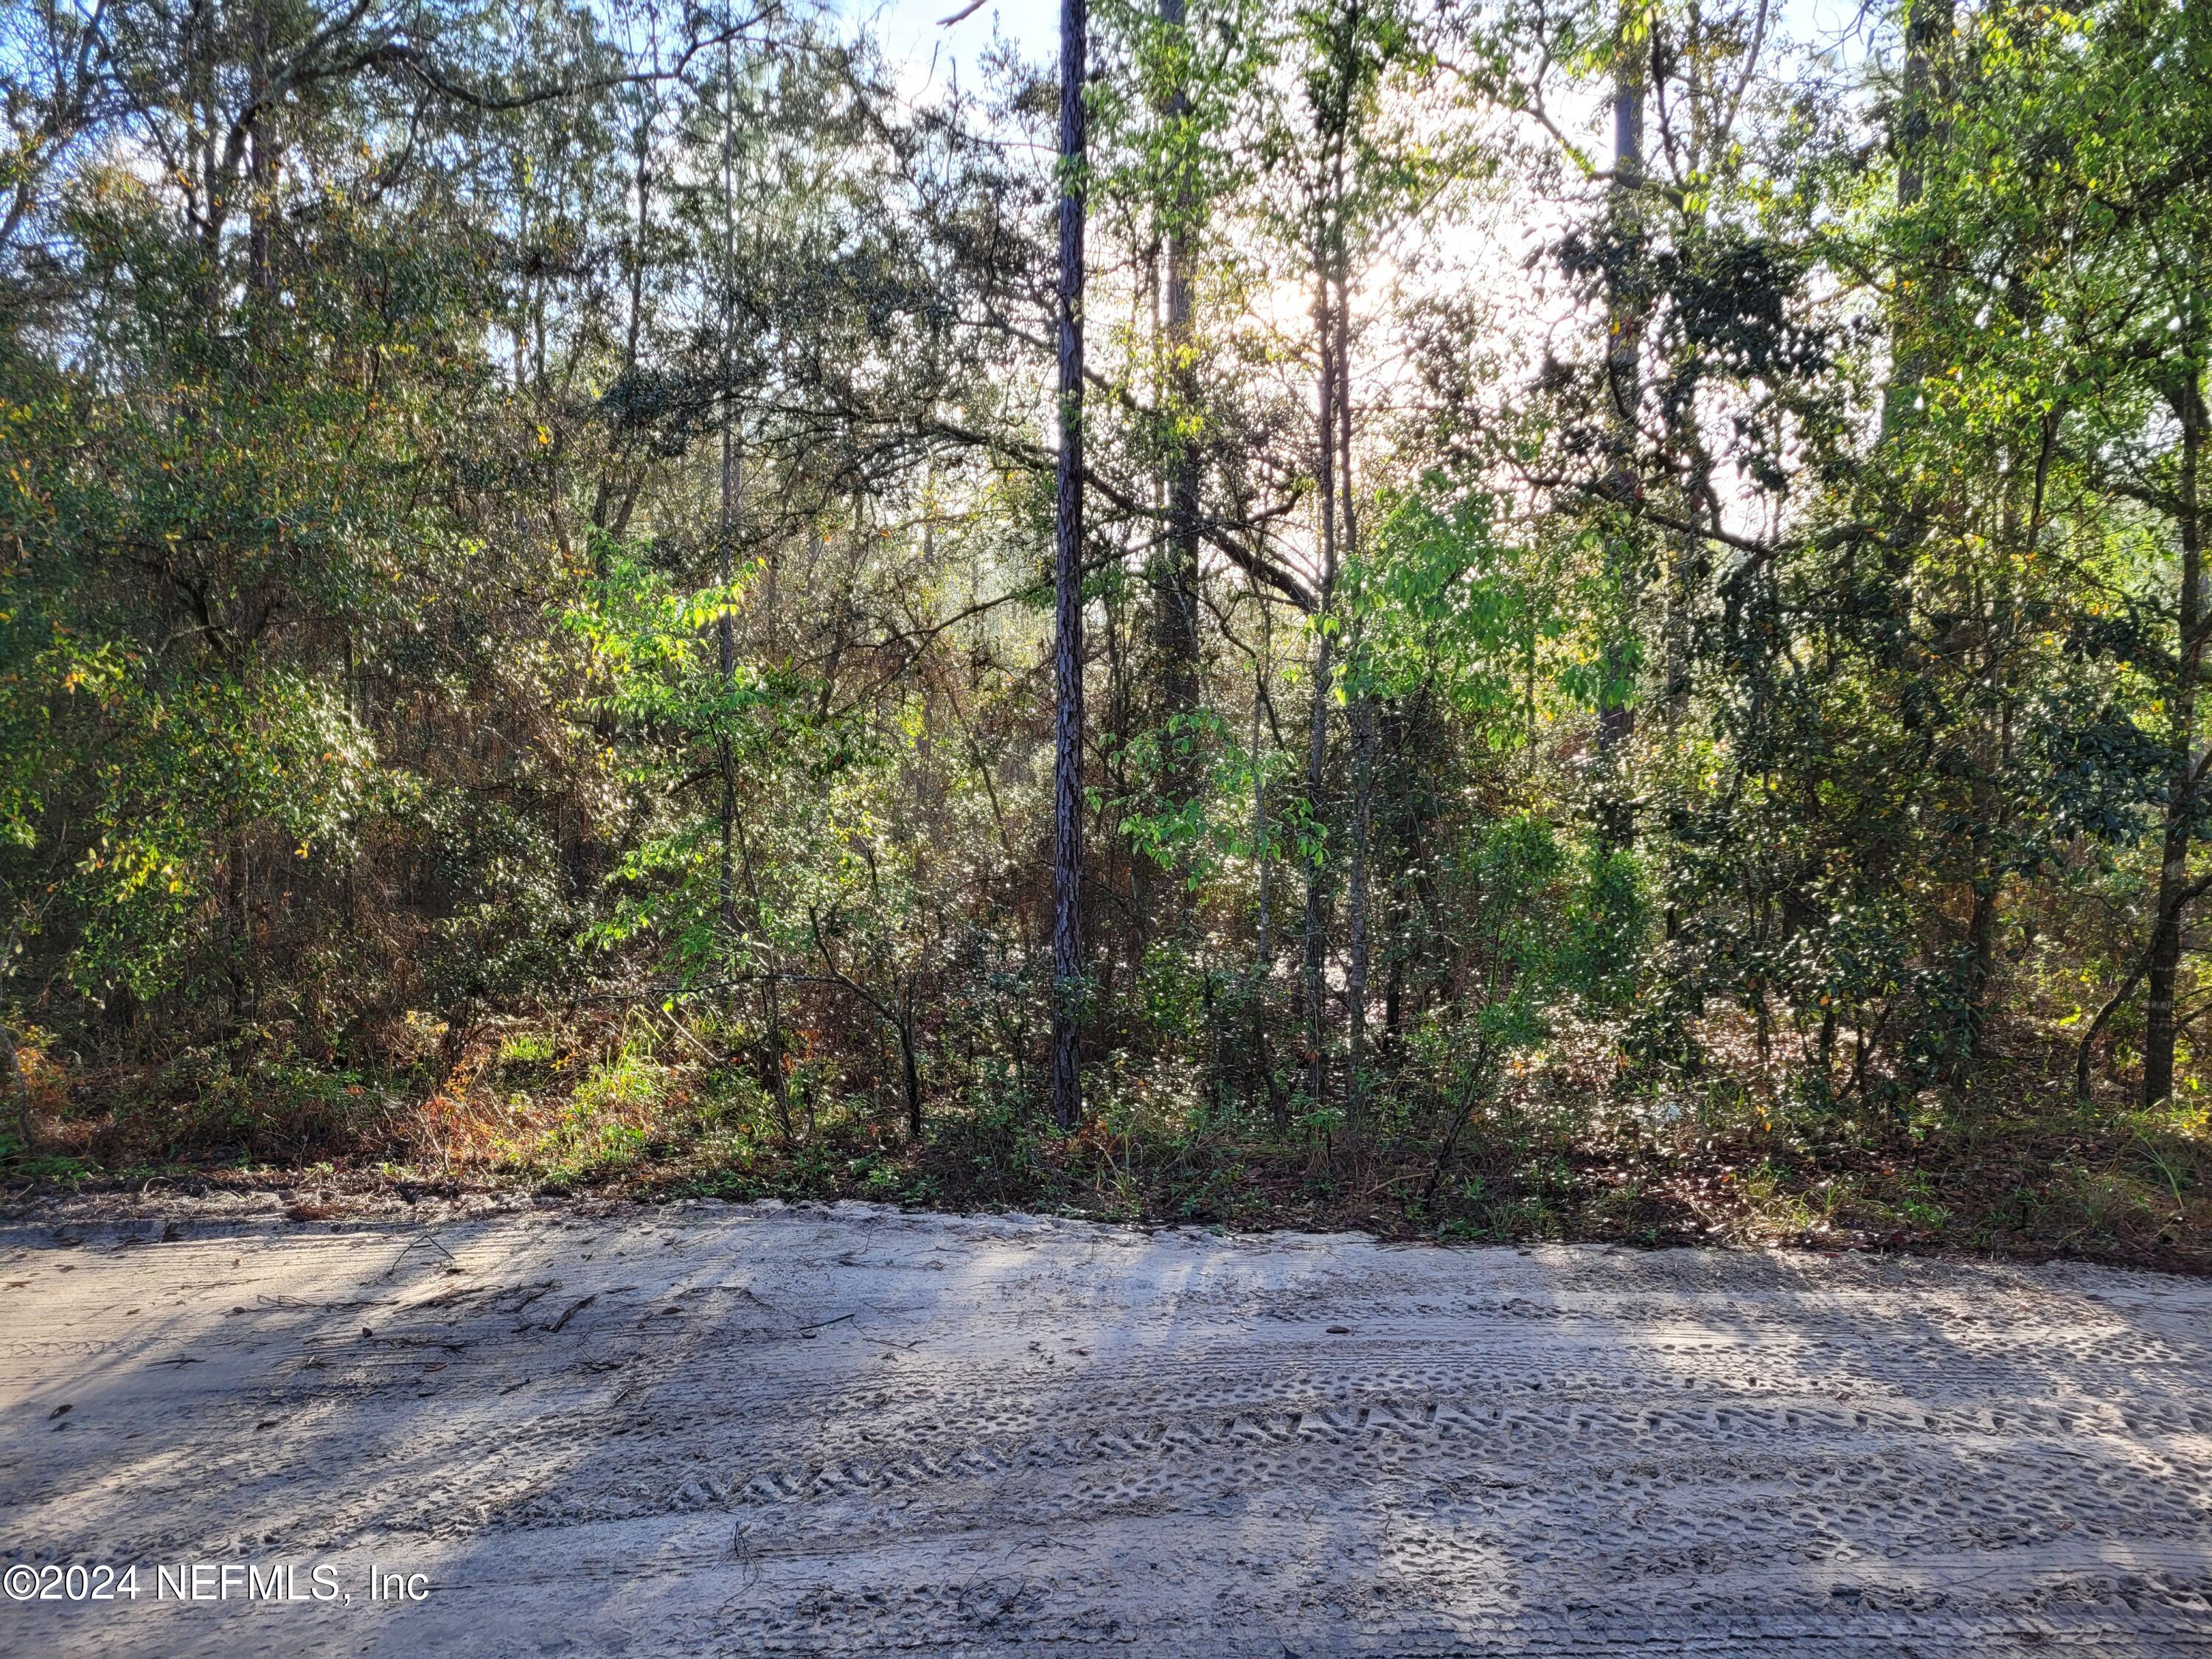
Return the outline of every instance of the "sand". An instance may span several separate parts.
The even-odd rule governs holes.
[[[1361,1237],[1148,1232],[1053,1219],[708,1204],[309,1221],[173,1202],[132,1215],[64,1203],[0,1230],[0,1560],[58,1575],[59,1600],[0,1602],[0,1651],[9,1655],[1123,1654],[1134,1656],[1748,1655],[2212,1655],[2212,1285],[2118,1270],[1771,1252],[1384,1246]],[[138,1597],[93,1601],[94,1568],[135,1565]]]

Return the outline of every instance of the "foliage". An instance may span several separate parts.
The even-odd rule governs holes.
[[[1042,1121],[1049,962],[1055,88],[1009,45],[920,94],[855,24],[803,9],[210,5],[29,9],[0,25],[0,997],[11,1170],[69,1181],[180,1163],[404,1167],[415,1177],[1019,1203],[1240,1221],[1291,1214],[1472,1237],[1752,1231],[2187,1251],[2204,1212],[2196,922],[2212,881],[2203,717],[2212,48],[2201,6],[1912,0],[1817,42],[1751,0],[1633,8],[1422,0],[1096,4],[1086,192],[1086,1121],[1063,1135]]]

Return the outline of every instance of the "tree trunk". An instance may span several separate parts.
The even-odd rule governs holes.
[[[730,592],[734,581],[736,548],[743,532],[744,453],[737,416],[733,319],[736,241],[734,129],[736,109],[732,51],[724,43],[724,101],[721,163],[723,201],[721,372],[722,385],[717,574],[723,591],[716,626],[718,673],[726,703],[733,703],[736,682],[735,622]],[[737,811],[737,767],[729,723],[733,713],[727,706],[715,718],[720,790],[717,917],[725,950],[739,942],[736,885],[738,856],[742,854],[751,915],[751,934],[761,945],[763,963],[761,988],[767,1048],[766,1080],[787,1142],[791,1127],[778,974],[763,933],[763,910],[756,871]],[[646,164],[641,155],[638,170],[640,267],[647,222]],[[634,298],[630,353],[635,356],[635,323]]]
[[[1324,981],[1328,916],[1325,775],[1329,684],[1334,672],[1328,634],[1324,630],[1317,635],[1312,672],[1314,679],[1306,781],[1308,812],[1303,961],[1308,1096],[1316,1109],[1325,1101],[1327,1031]]]
[[[1155,645],[1159,667],[1164,763],[1162,788],[1170,803],[1181,806],[1197,793],[1199,775],[1189,718],[1197,711],[1200,689],[1199,616],[1200,456],[1190,429],[1197,403],[1194,314],[1194,200],[1181,175],[1179,161],[1169,205],[1170,218],[1166,242],[1165,343],[1169,356],[1165,404],[1171,422],[1166,483],[1168,520],[1166,543],[1158,563],[1154,599]],[[1185,0],[1159,0],[1160,21],[1180,34],[1185,27]],[[1178,82],[1162,108],[1169,122],[1181,122],[1188,113],[1188,90]],[[1180,159],[1184,148],[1179,137],[1170,153]]]
[[[657,98],[639,122],[633,137],[634,188],[637,214],[623,256],[627,303],[620,381],[628,381],[638,368],[644,318],[644,281],[649,236],[655,130],[659,112]],[[633,465],[617,498],[616,471],[624,454],[623,446],[615,445],[603,463],[595,488],[591,521],[595,527],[621,535],[625,530],[641,486],[644,469]],[[598,538],[591,538],[593,574],[604,574],[604,556]]]
[[[1354,671],[1350,713],[1352,748],[1352,803],[1347,907],[1347,981],[1348,1046],[1346,1116],[1348,1135],[1357,1143],[1363,1113],[1370,947],[1369,883],[1375,756],[1376,715],[1372,696],[1358,671],[1359,631],[1355,624],[1351,665]],[[1334,310],[1337,476],[1340,556],[1347,562],[1358,559],[1358,526],[1353,486],[1349,275],[1347,253],[1340,237],[1336,255],[1336,303]]]
[[[2181,427],[2179,528],[2182,555],[2177,661],[2169,702],[2171,759],[2156,913],[2148,970],[2149,1000],[2142,1102],[2148,1109],[2172,1095],[2176,1042],[2175,996],[2188,899],[2188,854],[2196,830],[2198,793],[2194,714],[2206,637],[2197,478],[2207,417],[2197,368],[2193,364],[2172,400]]]
[[[1998,544],[2002,553],[1995,570],[1982,641],[1984,678],[1997,708],[1984,733],[1974,791],[1974,896],[1966,937],[1966,980],[1963,1026],[1959,1044],[1956,1076],[1963,1083],[1967,1069],[1987,1052],[1990,988],[1996,976],[1998,909],[2004,873],[1999,850],[2009,813],[1996,781],[2010,766],[2013,745],[2010,665],[2017,623],[2009,560],[2017,556],[2033,556],[2039,516],[2039,499],[2028,516],[2024,548],[2017,489],[2006,489]]]
[[[913,987],[908,983],[902,1016],[896,1027],[901,1050],[902,1077],[907,1108],[907,1127],[910,1141],[918,1146],[924,1134],[923,1102],[914,1032]]]
[[[1352,746],[1352,804],[1348,872],[1346,994],[1349,1030],[1346,1105],[1348,1131],[1356,1139],[1364,1104],[1364,1068],[1365,1064],[1370,948],[1369,886],[1369,852],[1371,832],[1376,718],[1372,699],[1356,694],[1351,713]]]
[[[1955,0],[1912,0],[1907,14],[1899,147],[1898,204],[1910,208],[1922,199],[1930,147],[1940,143],[1945,125],[1940,112],[1939,60],[1954,31]]]
[[[1906,21],[1905,64],[1899,125],[1895,137],[1898,155],[1896,201],[1899,210],[1912,209],[1923,197],[1928,161],[1942,143],[1947,128],[1936,111],[1942,102],[1938,59],[1954,29],[1954,0],[1912,0]],[[1905,423],[1920,394],[1916,389],[1925,371],[1917,323],[1925,310],[1923,289],[1932,289],[1932,276],[1917,270],[1899,271],[1891,330],[1892,371],[1883,395],[1881,432],[1887,440]]]
[[[1607,492],[1620,518],[1605,547],[1607,572],[1618,595],[1620,618],[1604,647],[1598,721],[1600,753],[1612,756],[1632,737],[1636,713],[1626,684],[1632,670],[1629,635],[1634,628],[1637,551],[1626,520],[1639,493],[1635,466],[1636,423],[1641,398],[1639,358],[1642,320],[1633,279],[1626,271],[1627,252],[1640,218],[1645,63],[1649,47],[1630,38],[1631,9],[1624,6],[1620,15],[1613,88],[1614,164],[1607,196],[1617,261],[1607,295],[1607,386],[1610,433]]]
[[[1330,603],[1337,569],[1335,335],[1333,325],[1332,264],[1324,242],[1316,262],[1320,276],[1317,319],[1320,361],[1318,495],[1323,568],[1317,607],[1306,787],[1308,816],[1304,957],[1308,1096],[1316,1109],[1326,1099],[1327,1028],[1324,980],[1328,917],[1325,768],[1333,672]]]
[[[1984,1034],[1988,1015],[1987,996],[1995,972],[1998,889],[1995,873],[1986,873],[1977,882],[1966,938],[1967,957],[1964,1024],[1959,1048],[1958,1076],[1963,1081],[1966,1070],[1984,1051]]]
[[[734,579],[734,545],[738,535],[742,482],[734,405],[733,301],[735,235],[733,131],[735,114],[733,67],[730,44],[724,42],[724,100],[721,156],[723,226],[721,316],[720,506],[718,538],[718,576],[723,590],[717,623],[718,667],[726,698],[735,683],[734,623],[728,593]],[[736,816],[736,780],[733,748],[727,728],[728,709],[718,714],[715,723],[720,782],[718,914],[726,944],[736,937],[733,836]]]
[[[1268,612],[1262,611],[1262,645],[1255,670],[1250,750],[1253,770],[1253,846],[1258,870],[1250,1014],[1251,1061],[1267,1093],[1271,1114],[1279,1129],[1284,1126],[1285,1114],[1267,1046],[1267,1003],[1273,976],[1274,946],[1272,933],[1272,885],[1266,781],[1262,754],[1264,702],[1271,662],[1272,629]]]
[[[273,290],[270,229],[275,203],[275,174],[268,71],[270,0],[254,0],[249,20],[249,98],[252,108],[248,118],[249,169],[249,289],[257,299]]]
[[[1056,481],[1055,569],[1055,668],[1056,687],[1054,900],[1053,1091],[1055,1120],[1063,1131],[1074,1127],[1082,1109],[1078,1045],[1084,974],[1081,902],[1083,684],[1081,550],[1083,530],[1083,342],[1081,325],[1085,251],[1085,80],[1087,71],[1087,0],[1062,0],[1060,131],[1061,177],[1059,210],[1058,372],[1060,445]]]
[[[3,1049],[15,1097],[19,1128],[23,1152],[27,1155],[35,1150],[32,1115],[32,1103],[13,1030],[0,1024],[0,1049]]]
[[[185,49],[188,64],[192,130],[187,140],[197,176],[203,260],[200,301],[211,328],[218,325],[224,287],[221,275],[222,237],[228,204],[222,196],[216,138],[223,124],[216,95],[217,48],[215,0],[192,0],[188,14]]]

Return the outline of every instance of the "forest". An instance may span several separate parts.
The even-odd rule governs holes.
[[[1050,57],[1007,33],[957,64],[890,51],[868,14],[785,0],[8,0],[0,20],[0,1176],[13,1190],[148,1183],[832,1197],[1460,1238],[1765,1239],[1963,1245],[2212,1267],[2204,912],[2212,887],[2205,465],[2212,327],[2212,6],[2204,0],[1880,0],[1857,9],[1724,0],[1064,0]]]

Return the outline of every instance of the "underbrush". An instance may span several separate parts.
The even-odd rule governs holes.
[[[2019,1042],[1955,1086],[1838,1099],[1781,1068],[1711,1065],[1697,1074],[1628,1066],[1605,1027],[1568,1028],[1502,1071],[1480,1102],[1448,1112],[1412,1086],[1376,1091],[1360,1118],[1232,1097],[1195,1071],[1106,1056],[1087,1070],[1089,1116],[1072,1135],[1052,1131],[1031,1079],[988,1062],[932,1094],[921,1142],[905,1135],[902,1100],[855,1088],[827,1060],[794,1059],[778,1085],[738,1060],[714,1030],[632,1011],[483,1021],[464,1034],[418,1019],[374,1066],[341,1070],[280,1053],[196,1054],[135,1073],[79,1073],[33,1043],[24,1049],[35,1148],[11,1121],[0,1133],[0,1170],[17,1190],[136,1186],[153,1179],[348,1192],[391,1185],[670,1197],[857,1199],[952,1208],[1038,1208],[1133,1222],[1365,1229],[1387,1236],[1468,1241],[1597,1240],[1648,1245],[1723,1241],[2081,1256],[2212,1272],[2212,1121],[2199,1098],[2145,1114],[2109,1084],[2087,1105],[2074,1101],[2062,1046]]]

